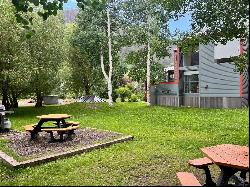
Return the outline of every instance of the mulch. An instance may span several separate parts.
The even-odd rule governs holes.
[[[22,157],[30,156],[35,157],[43,156],[49,154],[54,154],[63,152],[77,148],[91,145],[97,143],[103,142],[117,138],[121,137],[123,134],[113,132],[96,129],[88,128],[83,128],[75,131],[75,135],[74,135],[73,139],[67,139],[62,142],[50,142],[50,137],[48,133],[44,132],[40,132],[37,140],[30,140],[30,133],[16,132],[9,133],[4,136],[4,139],[8,140],[7,147],[14,151],[18,155]],[[54,137],[59,139],[58,133],[54,133]]]

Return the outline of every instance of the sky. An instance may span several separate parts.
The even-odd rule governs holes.
[[[76,9],[77,7],[77,5],[76,0],[67,0],[69,1],[65,4],[64,5],[64,10]]]
[[[170,20],[169,24],[170,32],[172,33],[177,29],[184,32],[184,31],[188,31],[191,30],[191,24],[190,19],[191,21],[191,16],[187,15],[184,17],[183,17],[176,21],[172,20]]]
[[[184,17],[176,21],[172,20],[171,19],[169,24],[170,30],[170,32],[173,33],[177,29],[182,32],[187,31],[191,29],[190,23],[190,19],[191,17],[187,15],[187,16]],[[76,0],[70,0],[65,4],[64,5],[64,10],[76,9],[77,7],[77,5]]]

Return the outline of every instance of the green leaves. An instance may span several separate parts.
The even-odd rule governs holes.
[[[186,35],[184,40],[179,43],[186,52],[188,47],[192,46],[191,47],[199,43],[203,43],[205,44],[209,42],[226,44],[230,40],[237,38],[249,39],[249,31],[248,27],[249,21],[249,0],[237,0],[239,1],[231,0],[224,0],[206,1],[180,0],[180,4],[173,6],[174,14],[181,13],[177,10],[183,10],[182,14],[183,13],[189,11],[192,16],[192,32]],[[241,69],[247,66],[248,61],[236,60],[236,66],[238,62]]]
[[[119,94],[120,98],[121,96],[121,101],[124,102],[126,98],[130,98],[132,94],[132,89],[127,85],[123,86],[125,87],[120,87],[114,91],[118,94]]]
[[[0,25],[0,46],[2,46],[0,50],[0,69],[2,70],[0,73],[0,91],[3,87],[7,89],[8,94],[13,94],[17,97],[29,95],[36,92],[43,93],[50,93],[55,88],[58,81],[57,76],[58,68],[60,64],[64,59],[64,44],[63,39],[64,35],[64,25],[61,18],[57,17],[53,17],[45,22],[36,14],[28,13],[33,17],[23,19],[23,14],[19,14],[15,15],[15,9],[6,1],[0,3],[0,16],[1,20]],[[29,25],[29,22],[34,22],[33,25]],[[16,19],[18,19],[21,24],[17,23]]]
[[[31,0],[30,2],[34,4],[35,6],[39,6],[39,0]]]
[[[48,16],[49,18],[49,14],[50,13],[47,12],[43,13],[42,18],[43,16],[43,20],[47,20]]]
[[[35,34],[35,30],[29,30],[26,34],[26,38],[29,39]],[[25,29],[31,29],[29,27]]]
[[[29,7],[28,10],[29,12],[33,12],[33,8],[31,7]]]
[[[44,14],[40,11],[38,11],[37,13],[41,18],[43,15]]]
[[[5,93],[8,97],[10,95],[14,95],[17,97],[22,93],[23,93],[29,79],[29,74],[26,70],[29,59],[29,55],[27,47],[27,43],[25,42],[26,38],[25,38],[22,26],[27,28],[27,25],[21,25],[16,22],[15,14],[14,9],[12,5],[9,1],[0,1],[0,19],[1,17],[0,26],[0,47],[1,45],[0,54],[0,70],[1,68],[0,75],[0,90],[5,89]],[[19,21],[24,21],[21,17],[17,17],[21,20]]]
[[[24,25],[28,25],[29,23],[30,22],[26,20],[28,19],[23,18],[20,14],[16,13],[15,16],[16,14],[16,19],[18,23],[22,23]]]
[[[245,54],[235,57],[232,58],[232,59],[236,66],[235,72],[236,71],[241,73],[241,74],[245,71],[247,66],[246,67],[246,62],[248,62],[248,53],[243,53]]]
[[[39,11],[36,13],[45,20],[47,20],[48,17],[52,15],[57,15],[57,11],[63,9],[63,3],[65,3],[68,1],[66,0],[55,0],[52,2],[48,0],[24,0],[12,0],[12,2],[16,9],[16,16],[18,23],[21,23],[25,25],[32,24],[31,19],[30,19],[32,16],[28,18],[27,19],[27,15],[24,16],[22,13],[31,12],[35,11],[34,10],[33,6],[40,6],[43,8],[43,12]]]

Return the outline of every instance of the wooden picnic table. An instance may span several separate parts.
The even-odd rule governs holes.
[[[51,137],[53,140],[53,128],[54,128],[55,131],[61,132],[60,135],[60,140],[63,140],[63,136],[64,132],[73,132],[73,130],[77,127],[67,129],[71,124],[66,122],[65,119],[72,117],[70,116],[72,115],[64,114],[47,114],[49,115],[45,115],[37,116],[38,119],[40,119],[37,125],[31,127],[29,126],[30,125],[26,126],[26,130],[28,130],[31,134],[31,138],[32,140],[37,139],[38,133],[42,131],[50,132],[51,133]],[[54,121],[57,127],[46,127],[42,127],[43,124],[49,121]],[[29,129],[30,128],[32,129]]]
[[[41,128],[41,127],[44,122],[51,121],[56,121],[57,123],[56,122],[57,127],[67,127],[67,125],[65,121],[65,119],[72,117],[70,116],[72,115],[64,114],[47,114],[49,115],[45,115],[37,116],[38,119],[40,119],[39,124],[38,122],[37,128]]]
[[[61,120],[66,119],[71,117],[71,115],[65,114],[47,114],[49,115],[44,115],[38,116],[36,117],[42,120]]]
[[[219,178],[216,184],[218,186],[222,186],[227,185],[230,178],[236,173],[240,171],[241,172],[240,176],[244,181],[246,178],[246,173],[249,172],[249,149],[247,146],[243,146],[230,144],[221,144],[223,145],[218,145],[209,147],[201,148],[201,150],[214,164],[218,165],[221,171]]]

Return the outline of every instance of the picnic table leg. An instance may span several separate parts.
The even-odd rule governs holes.
[[[63,121],[64,120],[59,119],[57,121],[56,119],[56,124],[58,128],[64,127],[65,125]]]
[[[242,178],[245,180],[246,180],[246,173],[248,172],[245,171],[241,171],[240,176]]]
[[[61,120],[63,127],[67,127],[66,121],[63,119]]]
[[[63,140],[63,134],[65,133],[61,132],[59,134],[60,138],[60,142],[63,142],[64,138]]]
[[[38,132],[34,131],[32,131],[31,134],[31,140],[36,140],[38,136]]]
[[[236,186],[249,186],[249,184],[246,180],[246,175],[247,171],[241,171],[240,174],[240,176],[236,175],[233,175],[231,178],[234,182]]]
[[[216,184],[212,179],[210,171],[208,167],[208,166],[201,168],[204,169],[206,177],[206,185],[209,186],[216,186]]]
[[[69,139],[72,139],[72,136],[76,134],[75,133],[74,130],[70,130],[70,132],[69,130],[67,134]]]
[[[237,172],[239,171],[235,169],[234,169],[224,166],[220,166],[221,172],[217,182],[217,186],[227,186],[230,178],[231,177]]]
[[[38,136],[38,134],[41,130],[41,128],[42,124],[46,121],[43,120],[40,120],[36,126],[35,126],[33,131],[31,131],[31,140],[36,140]]]
[[[53,134],[52,130],[51,132],[49,132],[51,140],[49,141],[54,142],[55,140],[55,139],[53,135]]]
[[[235,184],[233,185],[238,186],[249,186],[247,182],[245,181],[246,180],[241,177],[236,175],[234,175],[229,179],[232,179],[233,180]]]

